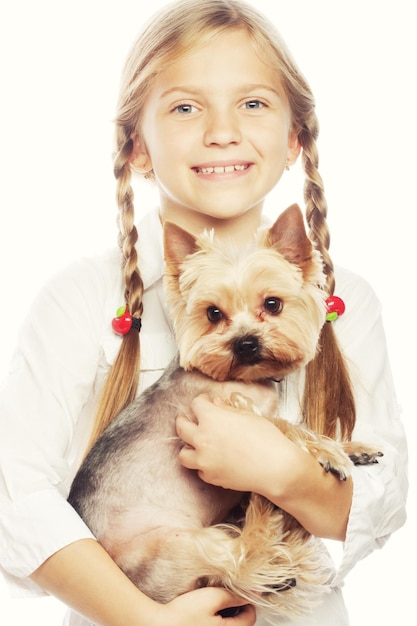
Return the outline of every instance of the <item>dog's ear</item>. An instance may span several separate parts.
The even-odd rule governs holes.
[[[304,224],[303,216],[300,208],[297,204],[293,204],[284,211],[269,230],[265,242],[266,246],[274,248],[283,255],[285,259],[292,263],[301,267],[310,260],[313,248],[312,244],[307,235]]]
[[[164,248],[165,260],[167,269],[170,273],[175,275],[179,273],[179,268],[187,256],[191,255],[199,249],[196,243],[196,238],[192,235],[174,223],[168,222],[164,222]]]

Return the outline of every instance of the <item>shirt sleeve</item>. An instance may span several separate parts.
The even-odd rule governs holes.
[[[79,435],[79,417],[89,404],[93,405],[91,394],[95,387],[101,352],[100,333],[103,322],[106,281],[93,263],[83,261],[54,277],[45,287],[35,301],[21,331],[18,348],[12,362],[10,373],[1,390],[0,403],[0,567],[13,577],[27,577],[55,552],[74,541],[92,536],[89,530],[66,500],[71,471],[74,437]],[[90,420],[82,427],[89,431],[93,417],[92,410]]]
[[[355,467],[353,471],[353,498],[342,558],[334,584],[340,584],[348,572],[353,568],[357,561],[365,557],[375,549],[382,547],[390,535],[404,524],[406,519],[407,473],[407,445],[392,377],[381,314],[381,306],[375,294],[366,281],[350,273],[340,270],[337,278],[337,294],[346,302],[346,313],[336,320],[336,330],[342,351],[347,359],[356,399],[357,417],[353,440],[375,445],[384,455],[377,464]]]

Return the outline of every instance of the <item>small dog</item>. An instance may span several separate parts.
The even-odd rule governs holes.
[[[182,444],[175,432],[175,417],[180,411],[189,414],[190,401],[200,393],[222,398],[237,407],[249,407],[272,420],[290,439],[315,456],[322,466],[345,480],[353,464],[341,444],[278,418],[277,381],[313,359],[326,313],[322,260],[307,236],[300,209],[294,204],[278,218],[272,227],[259,232],[245,250],[221,244],[211,232],[196,238],[173,224],[165,224],[166,291],[180,353],[159,380],[116,417],[89,452],[72,485],[69,500],[119,566],[142,591],[159,602],[167,602],[182,593],[203,586],[223,586],[254,605],[269,619],[299,615],[312,607],[312,600],[328,589],[329,565],[323,550],[294,518],[257,494],[242,494],[203,483],[195,472],[181,467],[177,456]],[[379,452],[350,444],[356,463],[375,462]]]

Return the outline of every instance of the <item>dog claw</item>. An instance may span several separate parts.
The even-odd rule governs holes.
[[[326,462],[328,463],[321,463],[322,466],[326,473],[331,473],[333,474],[342,481],[346,481],[347,479],[347,474],[344,470],[335,468],[336,467],[332,466],[330,462]]]
[[[330,470],[329,471],[342,481],[346,481],[347,479],[347,475],[344,471],[335,469],[336,468],[330,468]]]
[[[354,465],[364,465],[375,464],[379,463],[378,458],[383,456],[383,453],[379,451],[370,453],[364,452],[359,452],[355,454],[350,454],[349,457]]]

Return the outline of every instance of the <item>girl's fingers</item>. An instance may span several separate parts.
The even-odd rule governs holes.
[[[186,444],[193,446],[194,437],[197,427],[197,425],[189,420],[184,414],[179,414],[176,419],[176,428],[177,434],[182,441]]]
[[[179,622],[175,617],[171,623],[184,625],[219,626],[254,626],[256,619],[256,612],[253,606],[249,605],[245,601],[222,588],[216,587],[205,587],[184,594],[179,596],[166,605],[161,606],[161,609],[165,614],[167,609],[172,611],[171,614],[177,617],[183,615]],[[162,621],[157,623],[165,624],[169,622]]]

